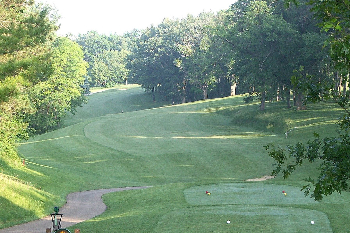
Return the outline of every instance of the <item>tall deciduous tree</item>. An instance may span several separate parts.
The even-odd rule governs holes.
[[[111,49],[111,44],[108,40],[108,36],[98,34],[96,31],[89,31],[88,33],[84,34],[80,34],[76,40],[76,41],[82,48],[84,52],[84,60],[89,63],[88,72],[88,80],[91,86],[101,86],[101,84],[96,81],[95,73],[94,73],[93,69],[97,70],[95,69],[101,70],[100,66],[100,62],[96,62],[97,58],[106,51],[110,51]],[[96,66],[94,69],[94,65],[97,65],[97,69]]]
[[[28,117],[29,126],[34,129],[38,133],[42,133],[57,128],[60,124],[67,111],[74,113],[75,109],[83,103],[84,99],[82,86],[84,82],[86,74],[87,63],[83,60],[84,56],[81,47],[76,43],[67,38],[63,37],[64,38],[57,38],[52,45],[52,51],[50,54],[50,59],[52,70],[52,74],[46,79],[34,86],[29,91],[29,96],[33,106],[37,111],[33,114],[29,114]]]
[[[30,101],[26,93],[29,88],[40,81],[40,79],[47,75],[51,72],[46,65],[46,54],[47,50],[44,45],[52,39],[53,33],[57,28],[54,21],[51,20],[50,13],[50,8],[46,6],[36,6],[33,1],[19,0],[8,0],[0,2],[0,135],[0,159],[16,158],[16,142],[21,138],[25,137],[27,124],[23,119],[24,115],[36,111],[30,106]]]
[[[84,55],[84,59],[89,63],[88,72],[88,80],[91,86],[106,86],[110,87],[125,82],[128,78],[128,70],[126,67],[127,63],[127,57],[129,53],[129,37],[125,36],[109,35],[111,36],[101,35],[94,31],[78,36],[76,42],[83,47]]]
[[[228,50],[223,41],[216,36],[215,32],[216,23],[219,23],[219,17],[211,13],[203,13],[196,17],[189,15],[185,18],[181,20],[173,20],[165,19],[161,24],[156,27],[151,27],[143,32],[137,41],[137,45],[130,57],[130,68],[133,79],[147,89],[158,93],[166,99],[176,102],[184,102],[193,101],[210,97],[226,96],[230,95],[232,74],[229,67],[230,59],[228,55]]]
[[[234,46],[235,52],[235,72],[239,78],[239,84],[248,87],[252,93],[258,93],[261,101],[260,109],[264,110],[265,106],[265,102],[268,97],[276,94],[278,85],[278,76],[286,70],[292,71],[296,64],[292,61],[296,56],[295,52],[296,44],[299,40],[297,31],[280,16],[274,14],[273,8],[264,1],[252,1],[248,3],[244,2],[238,6],[232,14],[242,14],[241,18],[234,18],[238,20],[232,28],[232,32],[227,39]]]
[[[180,69],[185,73],[186,84],[186,96],[190,102],[200,99],[212,98],[226,96],[230,95],[231,84],[230,73],[227,65],[230,58],[229,53],[229,49],[215,33],[217,24],[220,24],[220,17],[211,13],[202,13],[197,17],[189,16],[181,21],[180,28],[180,34],[182,39],[178,45],[181,56],[178,60]]]
[[[335,192],[339,193],[349,190],[350,173],[350,137],[349,133],[350,127],[350,92],[346,90],[342,92],[336,89],[331,95],[344,110],[344,114],[338,123],[339,129],[339,134],[334,137],[328,137],[321,139],[319,135],[315,133],[314,139],[310,140],[306,143],[300,142],[295,145],[291,145],[286,148],[274,145],[270,145],[266,146],[268,153],[277,163],[274,174],[283,173],[284,178],[289,177],[296,168],[303,165],[305,161],[320,163],[317,178],[308,180],[309,182],[303,187],[306,194],[310,194],[315,200],[321,200],[324,195],[329,195]],[[347,1],[325,0],[309,0],[307,3],[311,5],[311,9],[320,20],[320,26],[330,34],[328,41],[331,47],[330,54],[334,63],[335,68],[339,71],[348,73],[350,69],[350,42],[350,33],[349,32],[350,20],[349,16],[350,12],[350,3]],[[310,92],[310,98],[314,100],[319,100],[324,90],[316,87],[315,89],[309,88]],[[345,76],[344,84],[348,81]]]
[[[94,78],[94,83],[100,86],[104,86],[111,87],[117,84],[123,83],[127,80],[128,76],[128,69],[126,68],[128,51],[124,50],[118,51],[117,50],[111,51],[105,51],[95,57],[90,73]]]
[[[181,39],[178,35],[178,22],[166,19],[157,27],[151,27],[144,31],[137,42],[137,46],[131,58],[132,60],[130,64],[131,73],[135,81],[139,83],[148,90],[159,93],[167,99],[179,102],[183,99],[185,90],[184,73],[178,68],[177,61],[180,57],[180,53],[177,49],[177,45]]]

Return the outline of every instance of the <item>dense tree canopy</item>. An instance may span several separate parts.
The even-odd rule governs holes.
[[[282,75],[290,76],[293,70],[296,66],[298,47],[299,42],[298,32],[280,16],[273,13],[273,8],[263,1],[252,1],[246,8],[244,17],[238,19],[233,29],[237,33],[232,33],[229,38],[235,46],[235,61],[236,73],[239,77],[240,83],[248,87],[250,92],[255,92],[259,93],[261,101],[261,109],[264,110],[265,102],[268,95],[274,97],[277,93],[277,87],[289,85],[280,81],[287,80]]]
[[[0,135],[0,157],[2,161],[16,158],[16,144],[19,140],[27,137],[30,132],[42,133],[57,127],[66,111],[74,111],[74,108],[82,103],[83,99],[81,84],[83,83],[86,69],[82,51],[78,45],[67,38],[56,38],[55,32],[58,28],[55,20],[56,16],[52,14],[49,6],[34,4],[34,1],[18,0],[2,0],[0,4]]]
[[[297,103],[301,109],[302,101],[302,92],[290,81],[294,70],[299,70],[300,67],[307,67],[307,75],[317,74],[317,81],[319,81],[319,72],[322,68],[326,53],[323,49],[323,44],[326,39],[325,33],[321,33],[315,26],[316,22],[309,11],[309,7],[305,5],[288,9],[284,8],[280,2],[258,1],[239,1],[234,4],[226,14],[225,25],[222,35],[225,39],[232,47],[234,52],[232,55],[234,72],[237,77],[238,86],[246,92],[258,96],[261,102],[261,110],[263,110],[265,105],[265,101],[276,99],[278,100],[285,99],[289,108],[290,93],[292,89],[295,99],[301,99]]]
[[[32,104],[36,111],[35,113],[29,113],[27,116],[30,128],[34,129],[38,133],[42,133],[57,128],[60,124],[67,111],[74,113],[76,107],[81,105],[84,101],[83,95],[82,94],[83,90],[80,86],[84,83],[87,65],[83,58],[83,52],[79,45],[67,38],[58,38],[53,42],[49,60],[52,72],[48,78],[33,86],[28,92],[29,97]]]
[[[190,15],[183,19],[164,19],[161,24],[120,36],[113,35],[107,36],[92,32],[79,36],[76,41],[84,48],[85,60],[89,63],[88,78],[91,86],[112,86],[127,80],[140,84],[147,90],[159,95],[164,99],[174,102],[184,102],[230,95],[232,85],[237,84],[238,93],[249,93],[260,98],[262,111],[266,100],[285,100],[290,108],[290,96],[292,92],[297,104],[301,110],[304,98],[308,93],[301,87],[307,79],[311,86],[327,80],[334,81],[332,77],[325,71],[327,62],[326,51],[323,47],[326,39],[326,33],[319,30],[316,26],[317,22],[310,11],[310,6],[303,4],[298,7],[285,8],[282,2],[270,1],[246,1],[237,1],[230,9],[216,13],[203,13],[195,17]]]
[[[25,92],[33,85],[39,82],[40,77],[51,72],[46,66],[46,54],[47,48],[43,45],[51,40],[56,26],[48,18],[49,8],[36,6],[31,2],[23,0],[9,0],[0,2],[0,102],[0,157],[12,157],[16,156],[16,148],[15,144],[18,139],[26,136],[26,127],[28,124],[23,118],[23,113],[30,113],[36,110],[31,106],[30,100]]]
[[[88,62],[88,80],[91,86],[98,86],[111,87],[117,84],[126,82],[128,78],[128,69],[126,68],[127,60],[126,60],[129,53],[129,49],[131,45],[127,44],[128,39],[127,36],[121,37],[123,36],[111,35],[109,36],[101,35],[94,31],[91,31],[77,37],[76,42],[83,48],[85,61]]]
[[[327,1],[310,0],[308,3],[313,11],[320,21],[319,24],[323,30],[328,32],[329,36],[327,41],[330,46],[330,54],[332,61],[329,65],[335,69],[330,69],[333,73],[334,77],[332,85],[309,85],[305,88],[309,93],[309,99],[313,101],[318,101],[326,93],[335,100],[344,111],[344,116],[338,121],[339,131],[338,136],[321,138],[316,132],[314,139],[310,140],[306,143],[300,142],[295,145],[291,145],[286,148],[274,145],[268,145],[269,154],[277,163],[274,174],[282,173],[285,178],[289,177],[295,170],[298,166],[302,166],[306,161],[319,163],[319,173],[316,179],[308,179],[309,183],[304,186],[305,193],[310,195],[317,200],[321,200],[324,195],[329,195],[335,192],[349,191],[350,169],[350,137],[349,133],[350,127],[350,102],[349,104],[350,93],[348,89],[349,82],[348,81],[350,66],[349,60],[350,56],[349,49],[349,25],[350,27],[349,9],[350,3],[346,1],[327,0]],[[338,78],[339,74],[341,77],[341,82]],[[338,87],[342,84],[342,89]]]
[[[166,19],[157,27],[152,27],[142,33],[133,52],[130,63],[130,68],[133,79],[147,89],[160,94],[166,99],[176,102],[184,102],[229,95],[232,82],[232,74],[229,66],[231,58],[229,56],[225,43],[214,34],[215,26],[219,21],[219,15],[207,13],[202,13],[197,18],[190,15],[186,18],[181,20],[174,20]]]

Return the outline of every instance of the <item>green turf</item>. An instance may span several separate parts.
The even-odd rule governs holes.
[[[251,182],[249,183],[237,183],[221,184],[195,187],[185,190],[184,194],[187,202],[193,205],[220,205],[224,204],[231,205],[275,205],[306,204],[319,204],[309,197],[305,197],[304,193],[300,191],[300,188],[291,186],[281,185],[267,184],[263,182]],[[201,198],[206,191],[210,192],[212,194],[207,198]],[[288,195],[284,195],[285,192]]]
[[[84,232],[333,232],[346,232],[350,227],[346,217],[350,215],[350,196],[346,193],[325,198],[324,202],[315,202],[300,191],[306,177],[315,174],[316,167],[308,164],[286,181],[280,177],[264,182],[247,182],[245,180],[271,174],[273,162],[268,156],[263,146],[271,142],[282,145],[309,139],[315,130],[328,135],[334,131],[334,123],[339,115],[339,110],[334,104],[310,105],[307,111],[300,112],[288,109],[279,103],[269,103],[266,112],[258,112],[258,103],[244,104],[242,96],[223,98],[179,105],[166,105],[162,102],[153,102],[150,94],[135,86],[127,90],[121,87],[88,96],[90,102],[78,110],[77,114],[68,116],[62,129],[32,138],[20,146],[19,150],[26,162],[26,166],[4,166],[0,178],[0,205],[0,228],[40,217],[51,212],[54,205],[63,206],[67,194],[74,191],[131,186],[154,186],[148,189],[107,194],[104,199],[109,209],[100,216],[71,228],[79,228]],[[206,195],[204,191],[211,191],[211,196]],[[232,224],[225,224],[229,218]],[[309,221],[316,221],[313,226]],[[286,197],[282,191],[288,192]],[[289,132],[286,139],[285,131]]]
[[[255,195],[241,199],[234,190],[243,185],[247,193],[256,192],[257,188],[251,183],[209,185],[199,186],[193,186],[193,184],[182,184],[178,183],[155,187],[144,190],[107,194],[105,200],[110,209],[99,217],[76,226],[86,232],[90,229],[95,229],[96,232],[120,231],[125,232],[333,232],[327,214],[311,207],[323,205],[298,194],[294,197],[292,192],[297,192],[296,187],[287,187],[271,185],[267,185],[266,190],[270,188],[275,191],[275,199],[268,197],[268,193],[262,194],[260,198],[254,200]],[[290,195],[284,196],[281,192],[282,187],[290,191]],[[212,192],[211,196],[206,195],[207,188]],[[303,205],[299,201],[304,198]],[[262,198],[268,198],[269,202]],[[312,226],[311,221],[316,223]],[[256,184],[261,187],[265,185]],[[231,223],[227,224],[228,219]],[[334,204],[333,200],[329,202]],[[338,197],[338,201],[342,202]],[[260,204],[259,200],[263,200]]]
[[[283,208],[271,206],[267,207],[255,206],[233,206],[227,205],[223,207],[202,207],[194,208],[190,211],[184,209],[171,212],[164,216],[160,221],[154,232],[332,232],[328,218],[324,213],[315,211],[293,208]],[[316,224],[312,225],[309,219],[317,219]],[[227,220],[231,221],[227,225]]]

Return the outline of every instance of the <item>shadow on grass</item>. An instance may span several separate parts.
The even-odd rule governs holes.
[[[33,219],[37,218],[37,217],[34,211],[31,211],[24,209],[5,198],[0,196],[0,217],[1,215],[0,222],[0,229],[2,229],[17,224],[22,223],[23,219]]]

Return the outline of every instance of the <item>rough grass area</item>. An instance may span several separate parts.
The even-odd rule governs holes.
[[[90,95],[88,104],[79,109],[76,115],[68,116],[62,129],[32,138],[22,143],[19,150],[26,164],[13,166],[3,163],[0,175],[0,228],[27,221],[49,214],[54,206],[63,206],[67,193],[86,190],[132,186],[154,186],[148,189],[106,194],[104,198],[108,208],[104,214],[70,229],[80,228],[82,232],[330,232],[347,232],[350,227],[347,219],[350,214],[349,193],[331,195],[321,202],[315,202],[299,190],[305,183],[303,179],[316,174],[317,166],[308,164],[301,168],[287,181],[279,177],[261,182],[247,182],[247,180],[271,175],[273,161],[268,156],[263,146],[272,143],[285,145],[310,139],[314,131],[329,135],[335,131],[335,123],[341,112],[334,104],[309,105],[307,110],[301,112],[285,108],[281,103],[269,103],[265,112],[259,112],[256,103],[245,104],[242,96],[223,98],[178,105],[168,105],[163,102],[153,102],[152,96],[135,86],[129,89],[120,87]]]
[[[292,135],[299,131],[303,130],[307,132],[313,131],[316,129],[322,130],[323,126],[334,125],[342,114],[342,110],[336,103],[326,103],[308,104],[306,110],[301,111],[297,111],[295,107],[288,109],[285,104],[286,103],[279,102],[267,104],[265,111],[260,111],[258,103],[222,106],[216,109],[219,113],[229,116],[232,120],[232,123],[238,125],[249,125],[253,128],[267,132],[272,132],[280,134],[285,134]]]

